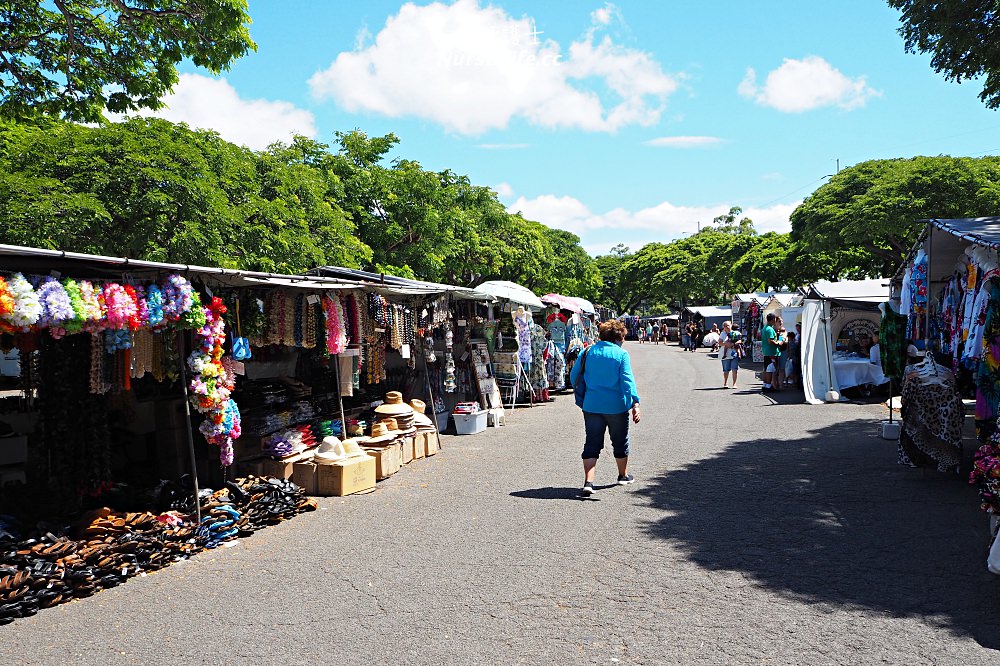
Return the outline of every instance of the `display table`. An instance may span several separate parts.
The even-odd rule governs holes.
[[[835,358],[833,360],[833,366],[838,386],[841,390],[866,384],[879,385],[886,383],[888,379],[884,375],[879,365],[874,364],[864,358]]]

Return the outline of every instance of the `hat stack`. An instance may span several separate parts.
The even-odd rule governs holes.
[[[349,458],[358,457],[363,457],[367,455],[359,446],[358,440],[354,439],[347,439],[342,442],[334,437],[326,437],[317,449],[313,457],[313,461],[317,464],[324,465],[336,464]]]
[[[381,420],[388,418],[395,419],[398,429],[404,431],[410,430],[413,426],[414,414],[414,408],[404,403],[402,393],[397,391],[391,391],[385,394],[385,402],[375,409],[377,417]]]
[[[396,439],[400,434],[393,419],[387,419],[373,424],[370,437],[365,440],[365,445],[373,445],[387,443]],[[390,430],[390,424],[393,426]]]
[[[418,399],[411,399],[410,404],[414,411],[413,424],[416,428],[418,432],[432,432],[436,431],[432,420],[425,414],[426,404],[422,401]]]

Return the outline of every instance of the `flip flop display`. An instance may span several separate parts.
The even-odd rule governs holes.
[[[203,522],[196,524],[194,516],[176,509],[160,513],[114,511],[105,507],[86,512],[75,521],[57,529],[50,524],[40,524],[35,530],[22,530],[12,518],[0,515],[0,625],[35,614],[39,610],[117,586],[135,576],[155,571],[230,540],[251,535],[255,531],[317,508],[316,501],[306,497],[303,490],[288,480],[250,477],[230,482],[218,491],[205,490],[200,495]],[[170,504],[176,507],[185,504],[175,497]],[[188,505],[193,509],[194,499],[189,495]]]

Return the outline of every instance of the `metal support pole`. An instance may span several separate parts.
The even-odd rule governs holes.
[[[345,441],[348,437],[347,424],[345,414],[342,396],[340,371],[339,354],[335,354],[331,357],[333,361],[335,370],[335,378],[337,385],[337,395],[342,428],[341,436]]]
[[[197,463],[192,430],[190,402],[186,377],[186,367],[183,332],[177,330],[176,335],[177,346],[180,352],[180,377],[183,391],[186,419],[186,433],[191,466],[191,471],[196,511],[197,523],[201,523],[200,496],[197,468]]]

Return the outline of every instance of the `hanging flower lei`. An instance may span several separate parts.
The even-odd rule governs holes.
[[[133,331],[149,327],[149,314],[145,291],[142,285],[137,286],[127,285],[126,288],[127,293],[135,299],[136,305],[136,315],[134,319],[130,320],[130,329]]]
[[[160,328],[164,322],[164,296],[160,287],[155,284],[150,284],[146,289],[146,301],[147,319],[150,327],[154,329]]]
[[[163,307],[162,307],[164,320],[169,323],[175,323],[180,321],[181,317],[195,306],[195,294],[192,284],[181,275],[175,274],[167,277],[162,286]]]
[[[72,279],[66,279],[63,284],[65,290],[74,314],[71,318],[64,320],[63,325],[68,333],[77,333],[81,331],[85,322],[85,308],[79,283]]]
[[[131,348],[132,344],[130,335],[128,331],[120,329],[112,330],[105,330],[104,339],[105,350],[108,355],[113,354],[119,350],[125,350]]]
[[[104,298],[103,290],[86,280],[82,280],[79,284],[83,308],[82,315],[84,320],[83,329],[93,333],[101,331],[105,328],[105,315],[107,310]]]
[[[115,330],[123,330],[129,328],[129,323],[137,314],[137,304],[135,299],[129,295],[124,287],[117,283],[107,283],[103,289],[104,300],[107,312],[105,317],[107,328]]]
[[[202,308],[204,323],[198,330],[199,345],[190,355],[187,362],[193,374],[189,387],[191,394],[190,399],[195,409],[206,416],[205,421],[199,429],[208,442],[220,447],[220,462],[227,467],[233,460],[233,440],[239,436],[241,431],[240,417],[237,405],[230,397],[235,384],[235,376],[222,361],[224,344],[226,339],[225,322],[224,316],[227,309],[221,298],[214,296],[208,306]]]
[[[347,345],[346,331],[343,321],[343,312],[339,298],[329,296],[325,296],[323,300],[324,308],[326,316],[327,332],[327,349],[330,354],[340,354],[346,349]]]
[[[16,329],[12,325],[9,318],[15,308],[16,304],[7,281],[2,277],[0,277],[0,332],[13,333]]]
[[[204,326],[207,322],[207,317],[198,292],[192,289],[190,295],[191,307],[182,314],[179,321],[179,326],[189,329],[198,329]],[[222,299],[218,299],[220,304]],[[222,305],[223,309],[226,306]]]
[[[57,339],[63,337],[66,333],[63,322],[74,319],[75,315],[70,298],[62,284],[53,277],[49,277],[41,286],[37,293],[41,308],[41,312],[36,325],[40,328],[49,328],[52,336]]]
[[[42,307],[37,294],[26,278],[20,273],[15,273],[9,282],[9,289],[15,303],[14,307],[7,317],[8,321],[16,327],[26,329],[36,323],[42,313]]]

